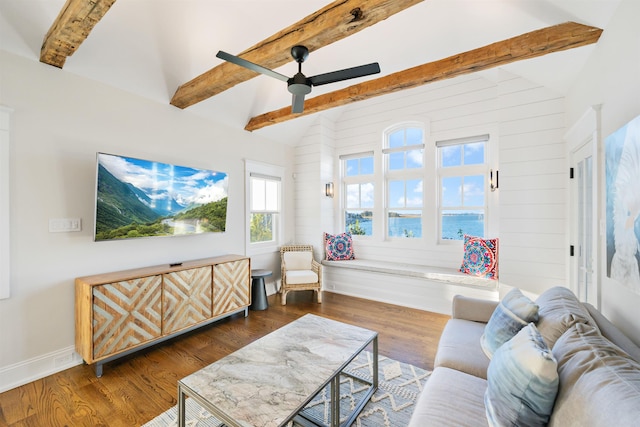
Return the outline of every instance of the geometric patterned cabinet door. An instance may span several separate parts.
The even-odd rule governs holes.
[[[163,334],[169,334],[207,320],[212,317],[212,266],[202,267],[163,274],[163,311],[164,315],[162,329]]]
[[[246,306],[250,304],[250,278],[249,259],[244,259],[236,261],[227,262],[214,265],[214,287],[213,291],[214,295],[213,317],[229,312],[236,310],[240,307]]]
[[[145,277],[97,286],[93,287],[93,355],[94,359],[120,352],[129,348],[154,339],[161,336],[161,311],[162,279],[160,275]]]
[[[88,364],[96,364],[96,375],[101,377],[104,364],[123,356],[242,311],[247,317],[250,300],[250,259],[244,256],[230,254],[207,258],[99,274],[75,278],[75,349]]]

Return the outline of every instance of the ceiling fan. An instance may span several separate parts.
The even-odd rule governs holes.
[[[305,95],[311,92],[312,86],[317,86],[365,76],[378,73],[381,71],[378,63],[374,63],[340,70],[332,72],[321,74],[307,78],[302,72],[302,64],[308,56],[309,52],[305,46],[297,45],[291,48],[291,55],[298,64],[298,73],[291,78],[279,73],[236,56],[220,51],[215,55],[219,58],[262,74],[270,76],[288,83],[288,90],[292,95],[292,113],[299,113],[303,112]]]

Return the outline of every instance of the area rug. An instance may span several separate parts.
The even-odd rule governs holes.
[[[414,366],[379,355],[379,387],[352,425],[356,427],[404,427],[408,425],[416,401],[431,372]],[[351,376],[341,375],[341,414],[344,421],[349,410],[357,405],[359,397],[367,391],[367,385]],[[222,423],[191,399],[186,399],[186,425],[190,427],[225,427]],[[328,387],[314,398],[304,410],[306,415],[326,424],[329,420],[330,413],[329,404],[329,392]],[[364,351],[344,370],[348,374],[368,380],[372,379],[372,354]],[[175,406],[147,423],[142,427],[170,427],[177,426],[177,409]],[[292,422],[288,426],[297,427],[298,423]]]

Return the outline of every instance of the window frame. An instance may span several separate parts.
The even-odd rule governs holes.
[[[425,237],[425,219],[427,215],[425,203],[426,161],[426,146],[427,130],[424,122],[406,121],[389,126],[383,133],[382,154],[384,191],[385,195],[383,207],[384,241],[423,241]],[[415,211],[420,211],[421,237],[402,236],[390,236],[389,215],[391,210],[408,212]],[[422,184],[422,200],[420,206],[407,205],[407,182],[416,180],[420,180]],[[392,181],[396,182],[400,181],[404,182],[405,205],[403,207],[391,208],[390,198],[391,194],[390,187]],[[422,136],[421,143],[407,145],[407,129],[420,129]],[[407,167],[407,159],[411,152],[417,150],[421,151],[421,167]],[[400,130],[404,130],[403,145],[398,147],[390,147],[390,137]],[[401,169],[392,169],[390,164],[392,160],[392,156],[398,153],[404,153],[403,162],[405,166]]]
[[[374,175],[371,180],[374,184],[374,223],[371,236],[353,236],[354,240],[363,239],[369,249],[375,251],[391,249],[395,250],[440,251],[447,260],[451,261],[459,255],[459,248],[464,244],[462,240],[441,240],[440,203],[441,195],[437,173],[438,159],[437,141],[461,139],[467,138],[471,135],[489,135],[485,148],[485,217],[484,234],[489,237],[496,237],[499,229],[499,190],[492,192],[488,186],[490,182],[489,171],[498,171],[499,134],[497,125],[491,123],[476,126],[431,133],[431,126],[429,120],[421,118],[406,120],[396,120],[385,123],[380,127],[377,141],[362,141],[358,146],[354,145],[336,150],[336,161],[339,166],[340,198],[338,199],[339,209],[335,211],[335,219],[340,228],[345,230],[345,191],[344,182],[346,173],[343,159],[360,156],[364,152],[374,154]],[[387,237],[388,197],[387,175],[384,152],[385,146],[384,138],[389,133],[406,126],[411,127],[415,126],[422,127],[424,144],[423,155],[423,167],[410,170],[423,179],[422,238]],[[370,147],[372,151],[364,151]],[[400,175],[390,174],[395,177]]]
[[[445,139],[439,138],[433,142],[436,156],[435,179],[437,197],[436,216],[436,240],[438,245],[457,244],[465,239],[446,239],[442,238],[443,212],[450,210],[465,210],[476,211],[481,210],[484,217],[483,233],[482,237],[488,236],[490,227],[489,218],[490,205],[489,176],[492,164],[491,151],[491,133]],[[483,205],[464,205],[464,191],[461,193],[461,206],[444,206],[443,193],[443,178],[460,177],[462,180],[461,185],[464,189],[464,177],[482,176],[484,192]],[[441,148],[449,146],[462,146],[478,142],[484,142],[484,163],[452,166],[442,166]]]
[[[285,194],[284,181],[284,168],[280,166],[257,162],[245,159],[245,251],[248,256],[269,253],[278,251],[284,236],[284,204],[283,195]],[[277,210],[264,210],[259,212],[274,214],[273,225],[274,231],[272,240],[265,242],[251,242],[251,218],[254,211],[252,211],[252,177],[278,181],[278,195]]]
[[[363,212],[368,211],[372,211],[372,220],[371,235],[352,234],[352,237],[368,239],[374,237],[376,233],[377,220],[376,207],[377,200],[376,167],[376,157],[374,151],[362,152],[339,156],[341,167],[341,192],[342,196],[341,201],[341,219],[342,229],[347,232],[346,216],[348,211],[359,211]],[[373,165],[373,169],[371,174],[363,174],[359,173],[354,175],[347,175],[347,163],[349,160],[370,158],[372,159]],[[371,184],[373,187],[373,206],[370,208],[362,208],[362,185]],[[348,201],[349,194],[346,188],[350,185],[359,185],[359,208],[349,208]]]

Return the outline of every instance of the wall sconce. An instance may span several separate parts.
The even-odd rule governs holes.
[[[328,197],[333,198],[334,196],[334,187],[333,182],[330,182],[325,185],[325,196]]]
[[[492,192],[499,188],[499,172],[497,169],[495,172],[495,182],[494,179],[494,172],[491,168],[490,173],[490,188]]]

